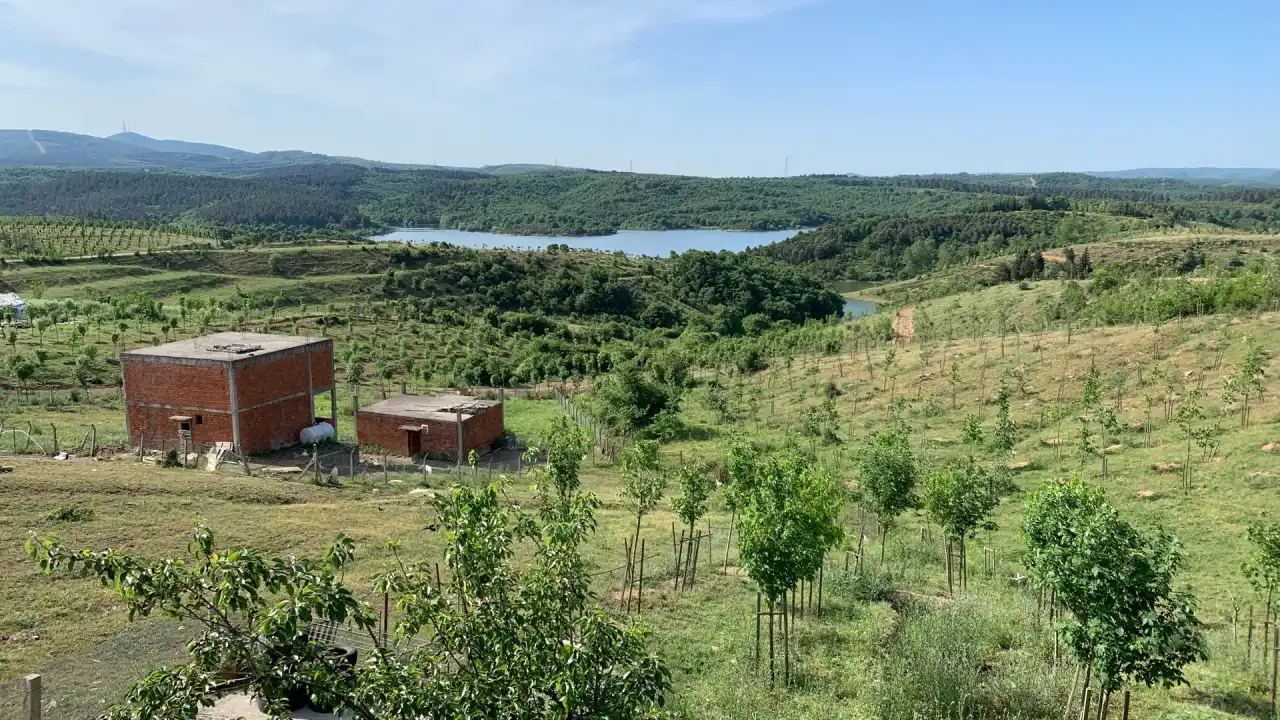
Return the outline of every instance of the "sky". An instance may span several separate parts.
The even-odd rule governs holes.
[[[619,170],[726,176],[826,173],[1033,172],[1167,166],[1280,167],[1280,42],[1280,2],[1235,0],[579,0],[0,0],[0,126],[108,135],[125,123],[143,135],[229,145],[249,150],[296,149],[390,161],[468,166],[524,162]]]

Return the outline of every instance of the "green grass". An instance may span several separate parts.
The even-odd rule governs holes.
[[[735,420],[713,417],[693,389],[683,400],[684,435],[663,446],[664,459],[720,461],[724,440],[736,432],[775,448],[791,440],[811,446],[799,433],[804,409],[820,404],[830,383],[837,389],[841,444],[813,446],[822,462],[855,487],[854,455],[864,434],[885,424],[892,398],[900,398],[919,453],[930,464],[962,452],[959,427],[966,413],[981,412],[990,428],[995,390],[1002,377],[1010,385],[1020,441],[1014,459],[1030,463],[996,515],[999,529],[971,543],[971,590],[959,600],[948,599],[938,534],[919,513],[909,513],[889,537],[885,568],[873,546],[862,577],[842,572],[846,552],[857,547],[858,530],[877,536],[852,507],[845,510],[846,541],[829,558],[823,617],[800,618],[794,627],[794,687],[769,686],[767,674],[753,667],[755,591],[733,565],[722,575],[729,514],[714,499],[712,555],[692,592],[677,595],[670,588],[672,514],[667,500],[645,521],[643,535],[655,559],[646,565],[645,622],[653,629],[655,647],[673,670],[672,710],[696,718],[868,718],[949,717],[961,697],[970,718],[1059,718],[1073,667],[1052,661],[1052,638],[1035,612],[1034,598],[1013,584],[1023,544],[1018,529],[1027,496],[1044,481],[1075,471],[1100,484],[1124,515],[1145,528],[1160,523],[1183,539],[1188,563],[1179,579],[1198,594],[1214,657],[1190,669],[1191,688],[1134,691],[1134,717],[1168,718],[1262,717],[1270,675],[1244,665],[1230,622],[1239,606],[1262,607],[1240,574],[1245,522],[1280,511],[1278,456],[1258,449],[1280,438],[1280,397],[1275,386],[1254,410],[1254,427],[1240,430],[1218,400],[1222,376],[1240,361],[1245,333],[1272,350],[1280,346],[1280,316],[1195,318],[1160,328],[1158,361],[1153,327],[1076,328],[1069,344],[1062,328],[1042,331],[1027,321],[1001,341],[990,329],[976,337],[970,320],[1001,304],[1015,303],[1015,317],[1029,319],[1062,285],[1048,280],[1023,291],[1012,284],[917,304],[917,317],[932,318],[935,330],[899,347],[890,382],[885,383],[885,345],[871,349],[872,374],[849,326],[839,356],[802,355],[750,376],[721,375],[720,382],[758,396],[758,414],[740,409]],[[74,463],[5,458],[15,471],[0,478],[0,683],[34,670],[47,672],[46,693],[60,703],[52,718],[94,710],[146,665],[178,658],[184,630],[158,622],[128,625],[110,593],[87,582],[42,579],[19,552],[28,531],[57,531],[71,546],[119,547],[153,557],[181,552],[192,523],[201,517],[229,543],[253,545],[271,552],[316,552],[339,530],[356,538],[361,559],[348,577],[361,588],[387,558],[380,546],[399,538],[414,557],[436,557],[436,535],[420,532],[431,516],[422,497],[406,493],[423,479],[408,473],[387,487],[371,477],[331,489],[276,479],[160,469],[128,460]],[[349,306],[359,322],[327,331],[338,344],[404,338],[419,356],[445,357],[469,351],[478,337],[458,332],[427,338],[362,304],[359,286],[379,280],[359,266],[379,253],[356,247],[336,247],[286,251],[297,273],[284,278],[264,272],[269,252],[208,253],[163,266],[156,255],[17,271],[41,276],[51,295],[92,287],[147,288],[206,298],[261,293],[315,294],[307,317],[257,315],[250,328],[321,335],[314,311],[322,301]],[[1151,448],[1139,430],[1144,406],[1136,378],[1160,364],[1179,378],[1187,371],[1205,371],[1206,408],[1223,422],[1218,456],[1198,465],[1191,492],[1181,492],[1178,475],[1155,472],[1156,462],[1183,459],[1179,429],[1159,417]],[[124,433],[114,388],[97,389],[80,403],[67,403],[68,324],[44,335],[54,402],[42,388],[26,402],[12,385],[0,413],[7,427],[32,425],[47,440],[51,422],[78,443],[89,423],[97,425],[100,444]],[[1074,454],[1074,420],[1063,421],[1066,444],[1061,459],[1046,443],[1057,431],[1039,420],[1061,395],[1073,404],[1080,396],[1083,371],[1095,362],[1105,379],[1127,374],[1121,417],[1130,426],[1104,480],[1096,458],[1082,464]],[[596,539],[587,550],[602,604],[616,608],[622,545],[634,521],[621,497],[617,468],[589,454],[583,483],[603,500]],[[507,428],[525,439],[536,438],[560,412],[555,402],[511,397],[506,404]],[[164,340],[156,329],[130,321],[123,347]],[[351,433],[352,392],[342,383],[339,392],[339,434]],[[93,511],[89,519],[51,522],[50,513],[69,507]],[[17,349],[30,355],[43,346],[36,332],[21,330]],[[961,372],[954,410],[944,370],[954,361]],[[371,378],[360,393],[364,405],[380,400],[383,381]],[[1216,370],[1211,350],[1225,328],[1233,339]],[[117,349],[91,325],[88,338],[109,358]],[[1000,569],[989,578],[981,568],[986,547],[998,555]],[[103,267],[152,271],[138,278],[111,276]],[[0,713],[13,703],[8,683],[0,694]],[[526,482],[515,483],[512,498],[527,499]],[[317,399],[317,415],[329,415],[328,397]],[[230,283],[202,286],[203,278],[234,278]],[[399,392],[399,378],[384,383],[389,392]],[[177,336],[196,334],[189,321]],[[0,435],[0,453],[12,441]],[[427,479],[434,490],[447,480]]]

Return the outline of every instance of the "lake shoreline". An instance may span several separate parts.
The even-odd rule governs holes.
[[[560,236],[544,235],[505,235],[497,233],[427,228],[402,228],[374,237],[372,241],[420,244],[438,242],[479,249],[545,250],[549,246],[562,246],[574,249],[604,252],[619,252],[638,257],[664,257],[674,252],[678,254],[693,250],[716,252],[724,251],[739,252],[789,239],[800,233],[800,229],[765,231],[706,229],[648,230],[619,230],[609,235]]]

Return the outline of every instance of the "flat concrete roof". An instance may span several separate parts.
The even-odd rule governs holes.
[[[456,422],[456,408],[462,407],[462,414],[465,419],[499,403],[495,401],[460,395],[441,395],[431,396],[409,395],[391,396],[373,405],[361,408],[361,412],[419,419]]]
[[[151,347],[129,350],[122,354],[129,355],[208,360],[232,362],[327,341],[325,339],[246,332],[221,332],[192,339],[180,340]]]

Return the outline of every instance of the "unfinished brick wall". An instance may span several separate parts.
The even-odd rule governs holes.
[[[456,460],[457,440],[457,422],[407,417],[361,410],[358,417],[358,432],[360,445],[377,447],[393,454],[406,457],[410,455],[408,432],[400,427],[426,425],[428,430],[421,438],[421,451],[430,458]],[[505,435],[502,404],[497,404],[475,415],[463,418],[463,439],[464,457],[474,450],[482,455],[501,442]]]
[[[125,390],[129,404],[150,403],[201,409],[230,411],[230,398],[228,392],[228,365],[198,365],[165,358],[143,358],[125,355],[122,360]]]
[[[177,415],[189,415],[193,417],[191,428],[193,445],[198,443],[229,442],[233,434],[230,412],[200,412],[196,410],[185,410],[131,405],[128,409],[128,431],[132,444],[140,444],[144,442],[154,445],[161,441],[173,443],[178,437],[178,424],[168,418]]]
[[[282,352],[236,363],[235,375],[239,409],[246,410],[296,394],[309,392],[308,355],[305,349],[301,352]]]
[[[171,416],[192,416],[192,443],[231,442],[235,441],[231,396],[231,378],[235,380],[241,449],[251,454],[298,443],[300,431],[315,422],[311,394],[333,386],[332,341],[326,341],[254,357],[224,360],[179,358],[145,355],[123,355],[122,364],[125,386],[127,427],[132,445],[146,440],[177,440],[180,426]]]
[[[334,373],[334,365],[333,346],[331,342],[318,346],[312,346],[311,356],[312,387],[328,387],[335,384]]]
[[[314,416],[308,395],[304,395],[264,405],[240,412],[240,430],[241,442],[247,452],[257,452],[263,450],[274,449],[298,443],[300,431],[314,423]]]

